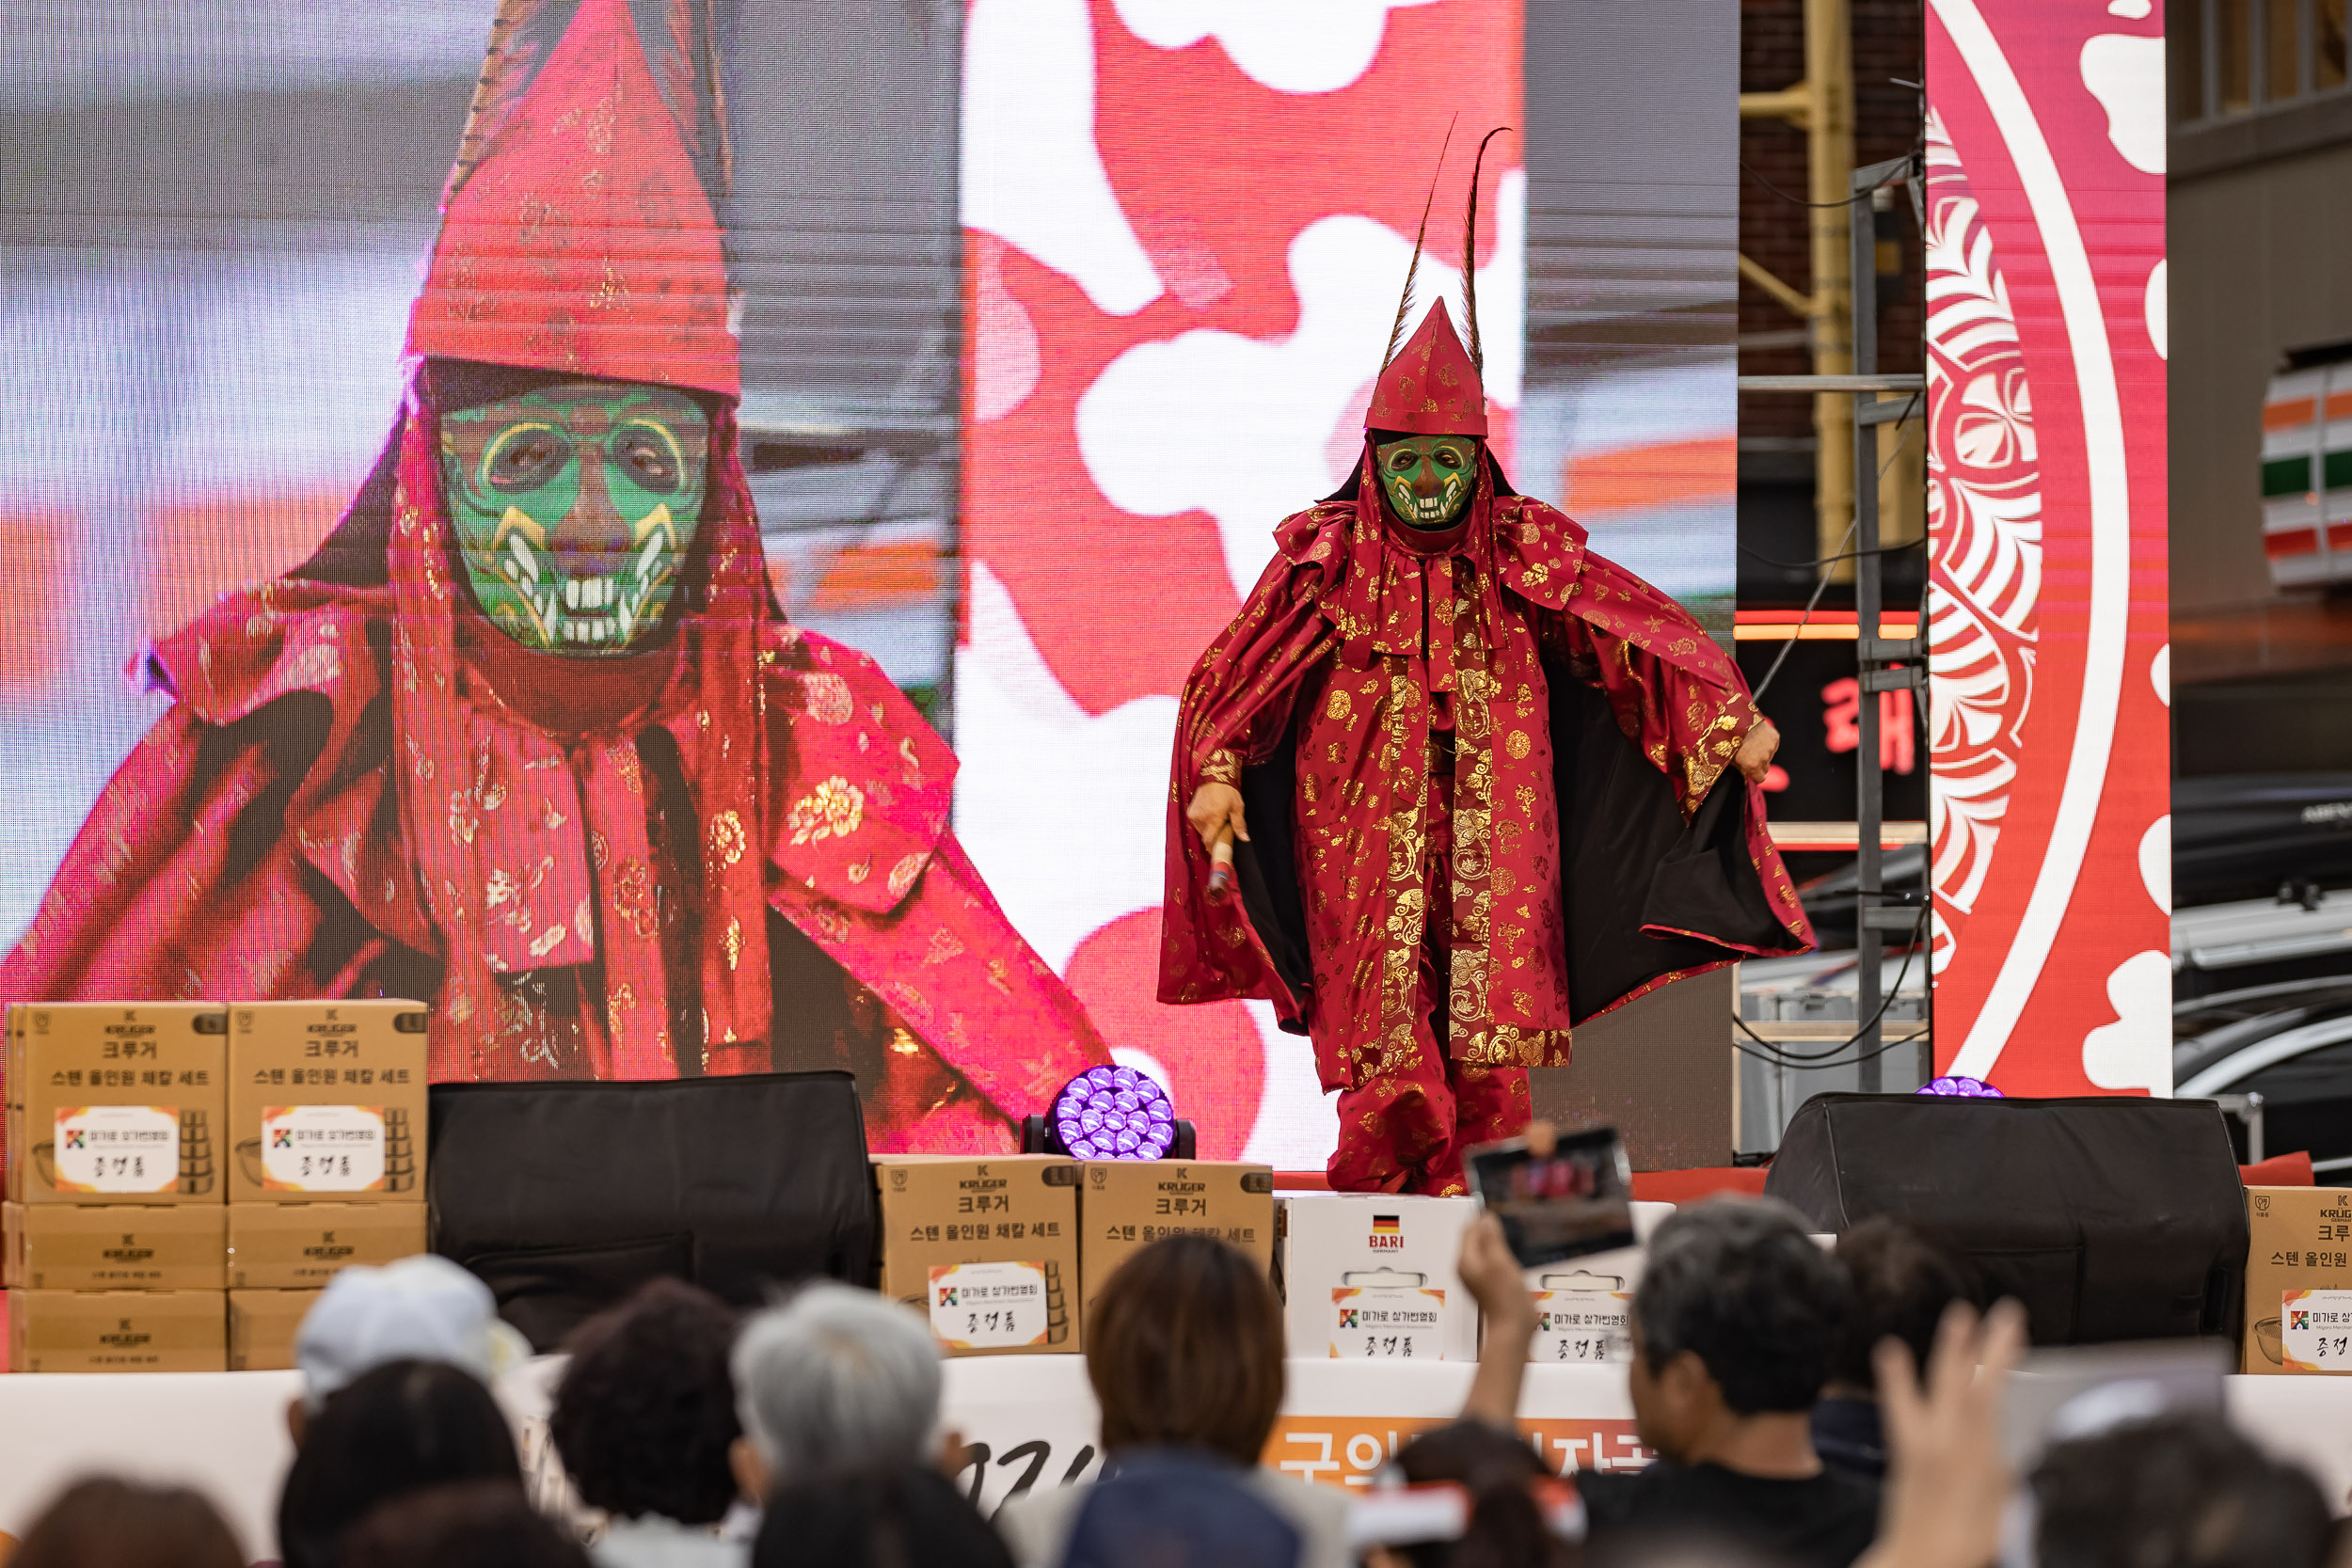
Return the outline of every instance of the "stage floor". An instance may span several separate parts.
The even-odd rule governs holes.
[[[57,1487],[87,1472],[109,1471],[198,1485],[220,1504],[256,1561],[274,1555],[275,1494],[292,1452],[283,1412],[299,1386],[294,1372],[0,1376],[0,1531],[17,1535]],[[1412,1432],[1452,1418],[1469,1391],[1470,1364],[1294,1360],[1288,1364],[1289,1389],[1267,1462],[1303,1478],[1331,1484],[1362,1484]],[[1095,1410],[1078,1355],[1025,1355],[947,1362],[946,1421],[972,1446],[982,1507],[992,1509],[1014,1491],[1082,1478],[1096,1469]],[[2339,1513],[2352,1512],[2352,1379],[2309,1376],[2232,1377],[2228,1394],[2233,1418],[2273,1451],[2311,1466]],[[1634,1440],[1623,1370],[1608,1366],[1531,1366],[1520,1422],[1555,1467],[1639,1465],[1647,1459]],[[544,1501],[561,1496],[561,1475],[545,1438],[546,1392],[562,1360],[547,1356],[503,1379],[499,1391],[520,1433],[527,1466]]]

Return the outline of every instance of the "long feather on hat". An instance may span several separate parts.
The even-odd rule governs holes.
[[[1467,349],[1473,367],[1483,374],[1483,354],[1475,298],[1475,261],[1474,252],[1480,171],[1486,148],[1494,137],[1514,128],[1499,127],[1489,132],[1479,143],[1467,199],[1463,245],[1462,277],[1466,322]]]
[[[1448,126],[1424,206],[1399,308],[1380,368],[1385,371],[1404,343],[1410,311],[1414,303],[1418,263],[1421,258],[1429,213],[1434,202],[1434,194],[1454,122],[1458,119],[1458,111]]]

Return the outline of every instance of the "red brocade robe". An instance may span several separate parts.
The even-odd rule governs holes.
[[[785,623],[773,610],[728,425],[715,435],[714,495],[692,599],[665,648],[615,660],[565,659],[516,647],[483,622],[451,571],[432,461],[434,419],[419,407],[405,436],[383,586],[289,577],[229,597],[148,654],[148,678],[178,698],[103,791],[20,945],[0,967],[0,1000],[282,999],[400,995],[430,998],[433,1080],[637,1079],[834,1066],[857,1069],[875,1148],[1009,1152],[1018,1120],[1107,1052],[1076,1000],[1012,928],[947,826],[956,758],[868,657]]]
[[[1464,524],[1424,536],[1390,522],[1370,480],[1282,523],[1274,558],[1237,617],[1200,660],[1183,693],[1173,763],[1160,1001],[1266,998],[1288,1028],[1311,1036],[1325,1089],[1354,1089],[1443,1056],[1493,1068],[1564,1065],[1572,1026],[1669,980],[1753,955],[1805,951],[1812,932],[1765,826],[1761,790],[1726,769],[1756,715],[1736,665],[1680,607],[1586,547],[1584,530],[1552,507],[1502,490],[1489,463]],[[1208,855],[1184,816],[1194,790],[1207,779],[1234,783],[1243,794],[1252,841],[1237,847],[1237,897],[1211,900]],[[1424,944],[1435,924],[1449,972],[1433,988],[1425,974]],[[1433,735],[1451,738],[1451,766],[1432,754]]]

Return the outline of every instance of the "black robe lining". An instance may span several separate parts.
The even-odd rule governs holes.
[[[1744,794],[1737,772],[1729,768],[1686,824],[1671,783],[1619,729],[1605,693],[1575,677],[1565,664],[1545,662],[1560,827],[1560,887],[1572,1023],[1580,1023],[1666,976],[1742,958],[1744,949],[1794,953],[1805,950],[1775,916],[1744,842]],[[1296,744],[1301,700],[1295,702],[1284,734],[1265,760],[1244,768],[1238,784],[1252,838],[1235,847],[1236,881],[1247,912],[1277,974],[1303,1003],[1312,989],[1295,843]],[[1282,1028],[1306,1034],[1304,1018],[1283,1017]],[[1656,936],[1645,926],[1705,935]]]

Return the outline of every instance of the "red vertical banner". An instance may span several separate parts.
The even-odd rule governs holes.
[[[2161,4],[2122,0],[2104,8],[2053,8],[2037,0],[1928,0],[1927,190],[1931,809],[1936,1042],[1940,1069],[1988,1079],[2013,1095],[2170,1091],[2170,1025],[2165,288],[2165,52]]]
[[[1201,1131],[1201,1154],[1319,1167],[1336,1133],[1304,1039],[1279,1033],[1263,1005],[1164,1007],[1154,1001],[1166,796],[1177,694],[1194,659],[1232,615],[1271,555],[1274,525],[1338,486],[1349,470],[1448,123],[1455,122],[1431,214],[1420,296],[1459,299],[1463,204],[1473,150],[1488,128],[1522,125],[1520,0],[1289,7],[1237,0],[973,0],[963,40],[961,202],[967,245],[961,507],[968,607],[955,665],[958,830],[1014,923],[1077,991],[1122,1060],[1155,1073]],[[1492,420],[1506,461],[1520,393],[1526,185],[1518,138],[1503,136],[1486,158],[1475,256]]]

